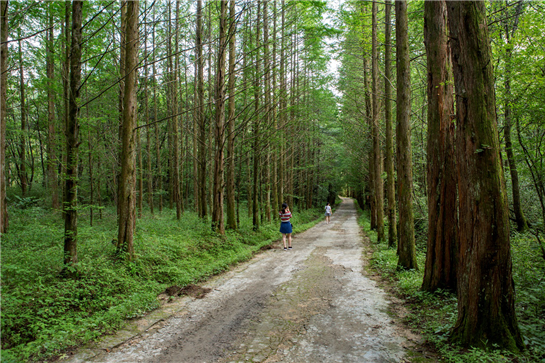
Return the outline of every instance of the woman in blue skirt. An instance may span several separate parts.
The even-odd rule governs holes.
[[[280,218],[281,219],[280,232],[282,233],[283,239],[284,250],[292,249],[292,240],[291,236],[292,232],[292,226],[290,222],[292,215],[287,204],[283,202],[282,208],[279,212]],[[288,241],[289,247],[286,246],[286,236],[288,237]]]

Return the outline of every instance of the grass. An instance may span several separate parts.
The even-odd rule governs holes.
[[[388,282],[397,296],[405,301],[405,305],[411,313],[404,320],[415,332],[419,333],[438,353],[441,362],[458,363],[488,362],[492,363],[507,362],[545,362],[545,262],[540,255],[539,245],[530,234],[513,234],[511,239],[514,277],[516,289],[516,308],[519,325],[528,349],[518,356],[501,350],[465,349],[450,344],[447,339],[457,319],[457,303],[455,295],[447,291],[438,291],[432,294],[420,290],[423,279],[425,254],[421,249],[417,249],[417,260],[420,270],[398,271],[396,250],[387,248],[386,243],[377,244],[377,236],[375,231],[370,230],[370,223],[367,213],[360,210],[358,222],[371,241],[373,252],[370,266]]]
[[[238,231],[228,231],[224,237],[212,232],[209,221],[202,221],[194,212],[185,213],[179,222],[175,217],[175,211],[166,209],[154,215],[146,214],[137,221],[134,242],[137,259],[131,263],[117,259],[112,241],[117,235],[115,209],[104,208],[102,220],[95,217],[94,226],[90,227],[86,210],[82,211],[78,225],[78,264],[76,278],[62,278],[63,224],[59,213],[32,204],[10,209],[10,231],[2,237],[1,273],[2,295],[1,328],[2,362],[41,361],[52,359],[67,349],[95,339],[120,327],[124,320],[142,316],[160,305],[156,296],[172,285],[183,286],[201,281],[253,256],[260,248],[279,239],[278,222],[263,223],[258,231],[253,232],[252,223],[245,210],[241,210],[241,223]],[[321,209],[293,212],[294,234],[308,229],[320,220],[323,214]]]

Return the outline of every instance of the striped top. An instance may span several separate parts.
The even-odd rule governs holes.
[[[279,212],[280,218],[282,223],[287,222],[289,222],[292,216],[291,212],[283,213],[280,210]]]

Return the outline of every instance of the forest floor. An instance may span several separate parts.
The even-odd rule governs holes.
[[[344,199],[328,224],[323,222],[293,238],[293,250],[284,251],[281,243],[227,272],[211,279],[185,297],[169,299],[167,295],[177,295],[176,286],[167,294],[162,308],[144,318],[133,321],[123,330],[64,357],[68,362],[241,362],[392,362],[429,361],[423,357],[415,357],[422,340],[401,323],[403,312],[402,306],[380,288],[365,269],[366,259],[364,240],[357,222],[357,213],[352,199]]]

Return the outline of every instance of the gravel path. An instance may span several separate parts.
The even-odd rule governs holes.
[[[203,299],[183,298],[173,315],[154,325],[142,333],[110,349],[102,349],[94,356],[75,356],[70,361],[113,362],[312,362],[404,362],[404,347],[410,345],[403,332],[387,314],[388,302],[385,294],[363,271],[363,245],[356,219],[356,211],[352,200],[345,198],[328,225],[322,222],[305,232],[297,235],[293,242],[294,249],[290,251],[276,248],[260,254],[250,261],[210,281],[203,286],[212,289]]]

